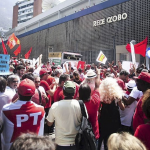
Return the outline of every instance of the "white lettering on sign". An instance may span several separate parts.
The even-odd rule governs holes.
[[[111,16],[105,19],[105,18],[95,21],[93,21],[93,27],[94,27],[106,24],[106,22],[108,23],[112,23],[118,21],[119,21],[127,19],[128,16],[127,13],[122,13],[124,14],[120,14],[113,16]],[[107,21],[105,21],[105,20],[106,20]]]
[[[29,115],[25,114],[16,115],[17,127],[21,127],[21,125],[24,121],[25,122],[29,120],[29,117],[33,117],[33,125],[37,125],[38,120],[38,116],[41,115],[41,112],[36,112],[38,113],[32,113],[28,116]]]

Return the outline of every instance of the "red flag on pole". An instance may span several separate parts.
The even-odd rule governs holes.
[[[148,41],[148,37],[147,36],[144,40],[139,43],[135,45],[134,44],[135,54],[139,54],[143,56],[144,58],[146,54],[147,43]],[[131,49],[130,44],[127,44],[126,47],[127,51],[131,53]]]
[[[14,33],[8,38],[7,44],[10,48],[11,50],[16,44],[20,44],[20,42],[18,38],[16,37]]]
[[[21,51],[21,45],[19,45],[19,47],[13,52],[16,57]]]
[[[32,50],[32,46],[29,51],[24,55],[26,60],[27,59],[28,59],[31,53]]]
[[[8,54],[7,50],[3,41],[1,37],[2,43],[2,45],[4,54]]]

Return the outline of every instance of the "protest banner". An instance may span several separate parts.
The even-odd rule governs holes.
[[[9,67],[10,55],[0,54],[0,75],[9,75]]]
[[[75,71],[77,68],[78,61],[66,61],[63,65],[63,72],[66,72],[66,70],[64,66],[66,63],[67,70],[68,68],[68,64],[70,63],[72,65],[70,66],[74,68]],[[69,70],[68,69],[68,71],[69,71]]]
[[[107,58],[103,53],[101,50],[96,60],[98,62],[105,64],[107,60]]]
[[[129,61],[123,61],[122,64],[122,68],[128,72],[131,72],[129,71],[132,67],[133,69],[133,62]],[[135,68],[137,68],[139,64],[137,61],[135,64]]]
[[[84,69],[85,62],[83,61],[79,61],[77,66],[77,70],[79,68],[81,68],[83,71]]]

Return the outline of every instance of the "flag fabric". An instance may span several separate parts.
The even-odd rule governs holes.
[[[139,54],[143,56],[144,58],[146,54],[147,42],[148,42],[148,38],[147,36],[144,40],[139,43],[135,45],[134,46],[135,54]],[[127,51],[131,53],[131,49],[130,44],[127,44],[126,47]]]
[[[14,33],[8,38],[7,44],[10,48],[11,50],[16,44],[20,44],[20,42],[18,38],[16,37]]]
[[[85,62],[83,61],[79,61],[77,67],[77,69],[80,68],[84,70],[84,68]]]
[[[7,50],[4,43],[2,39],[1,38],[2,42],[3,52],[4,54],[8,54]]]
[[[146,55],[149,59],[150,57],[150,48],[149,46],[146,50]]]
[[[32,46],[29,51],[24,55],[26,60],[27,59],[28,59],[31,53],[32,50]]]
[[[107,60],[107,58],[103,53],[101,50],[96,60],[98,62],[105,64]]]
[[[19,47],[13,52],[16,57],[21,51],[21,45],[19,45]]]

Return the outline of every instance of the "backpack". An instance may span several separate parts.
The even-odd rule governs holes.
[[[79,131],[76,136],[75,139],[75,144],[78,150],[96,150],[96,142],[95,135],[94,135],[92,127],[90,123],[87,118],[87,116],[85,110],[84,104],[82,100],[79,100],[79,102],[81,110],[82,115],[82,119]]]

